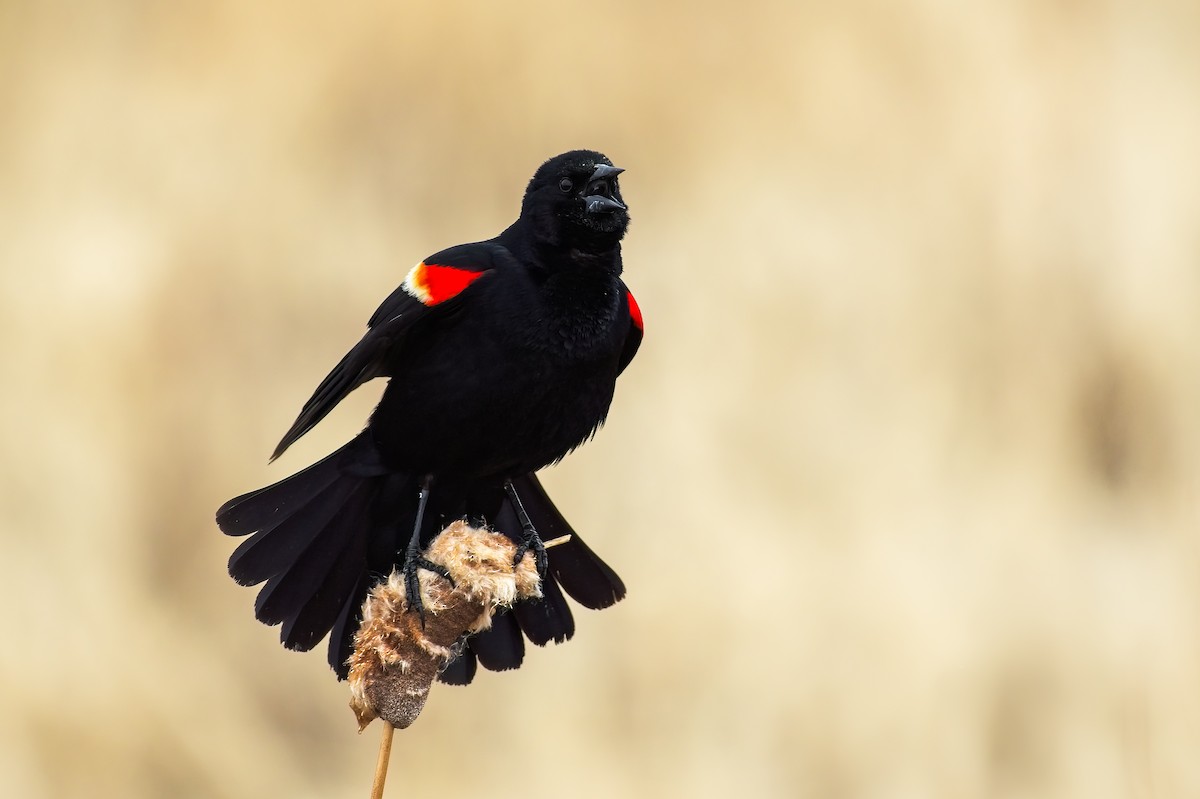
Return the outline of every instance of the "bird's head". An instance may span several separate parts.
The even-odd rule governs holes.
[[[616,245],[623,236],[629,223],[628,210],[621,196],[617,178],[624,170],[617,167],[603,154],[587,150],[575,150],[551,158],[538,169],[528,185],[522,204],[522,217],[530,223],[535,234],[541,240],[557,246],[569,246],[587,249],[605,249]]]

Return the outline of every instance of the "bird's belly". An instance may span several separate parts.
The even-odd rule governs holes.
[[[470,476],[513,475],[532,471],[553,462],[587,439],[604,420],[612,399],[616,376],[615,358],[582,363],[563,363],[531,352],[507,350],[501,346],[476,342],[469,348],[455,347],[451,353],[430,352],[430,358],[408,364],[401,377],[393,378],[371,419],[370,427],[385,462],[397,468],[424,473]]]

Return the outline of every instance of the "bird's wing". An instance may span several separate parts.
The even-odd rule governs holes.
[[[444,316],[464,299],[472,283],[490,273],[496,244],[477,243],[445,250],[422,261],[409,272],[405,280],[380,306],[368,321],[368,331],[321,382],[273,453],[272,460],[278,457],[293,443],[311,429],[354,389],[374,378],[385,376],[389,357],[415,327]]]
[[[626,308],[629,319],[629,327],[621,355],[618,368],[618,375],[622,372],[634,358],[640,346],[643,336],[643,322],[641,312],[634,297],[627,287],[622,284]]]

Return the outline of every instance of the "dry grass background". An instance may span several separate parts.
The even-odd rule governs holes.
[[[606,613],[582,613],[573,643],[531,652],[521,672],[483,675],[469,690],[438,688],[418,725],[397,737],[390,796],[1200,797],[1200,7],[1187,2],[698,2],[364,4],[9,0],[0,4],[0,443],[0,583],[6,642],[0,649],[0,794],[9,797],[353,797],[366,795],[378,731],[357,738],[345,694],[316,655],[287,654],[251,615],[252,595],[223,574],[232,545],[211,522],[220,501],[299,469],[355,432],[373,402],[368,390],[271,468],[265,457],[303,400],[413,261],[450,243],[491,235],[513,217],[524,181],[543,157],[574,146],[600,147],[624,167],[633,216],[626,271],[647,318],[647,339],[600,437],[545,477],[560,505],[628,580],[630,599]]]

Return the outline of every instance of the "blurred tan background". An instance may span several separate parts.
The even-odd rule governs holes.
[[[622,183],[635,220],[626,244],[627,277],[647,318],[647,338],[600,436],[544,478],[561,508],[629,583],[629,599],[605,613],[580,612],[574,642],[530,653],[522,671],[483,675],[468,689],[437,688],[416,727],[398,734],[388,795],[524,797],[1200,797],[1200,7],[1188,2],[904,2],[584,3],[26,2],[0,2],[0,526],[0,594],[6,618],[0,656],[0,795],[7,797],[358,797],[367,795],[379,728],[361,736],[321,655],[287,653],[252,616],[253,594],[224,575],[232,547],[211,520],[221,501],[294,472],[357,432],[379,390],[364,390],[272,467],[265,458],[305,398],[412,264],[442,246],[492,235],[513,219],[525,181],[544,158],[571,147],[598,147],[629,171]]]

